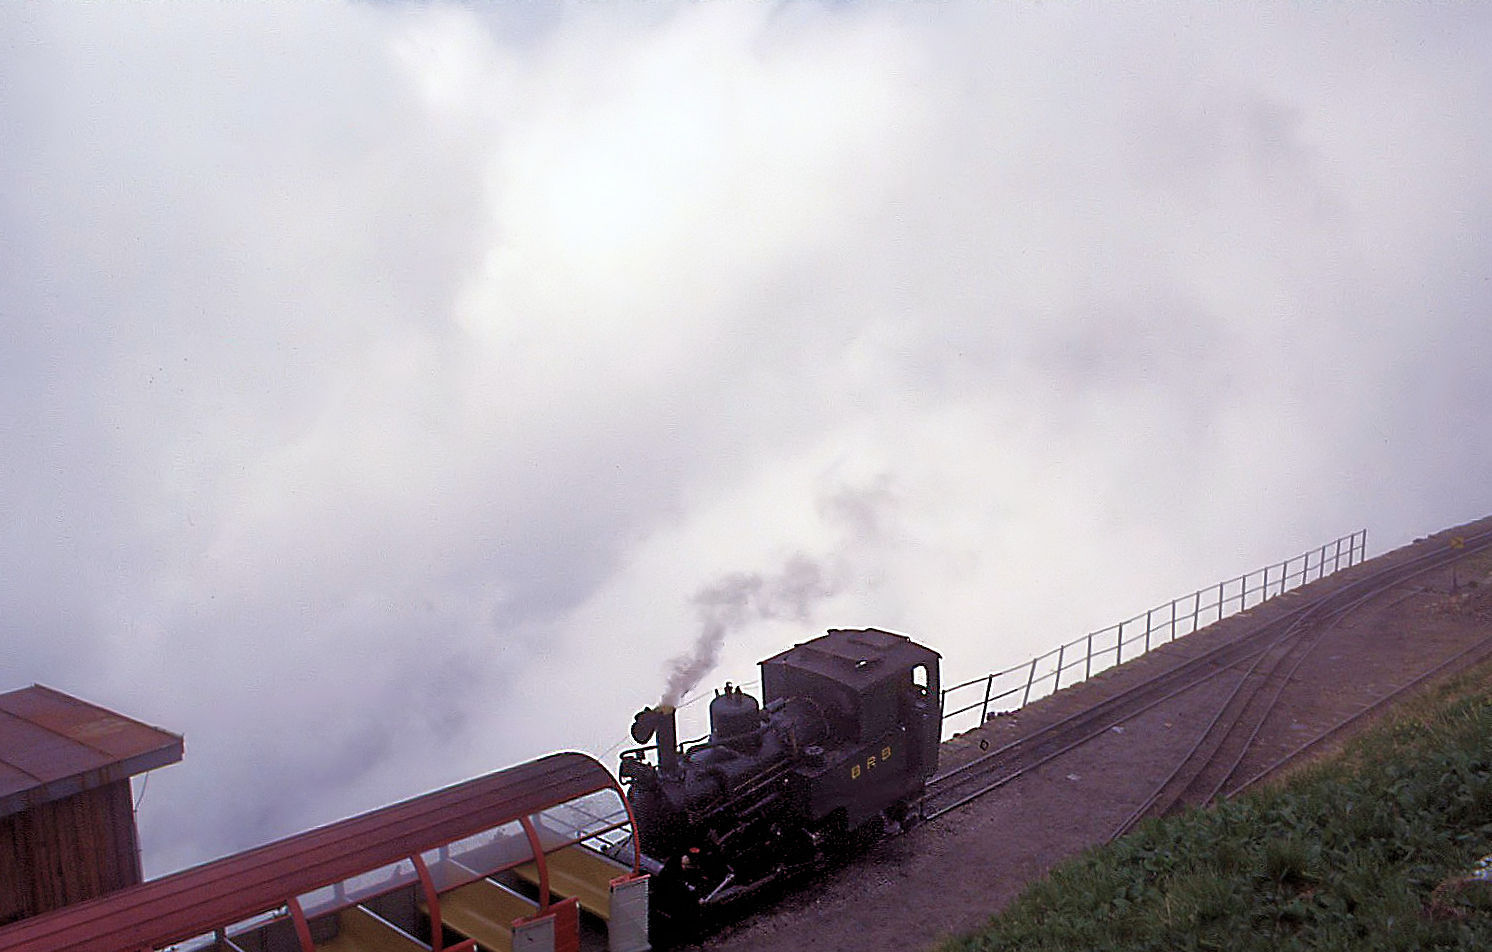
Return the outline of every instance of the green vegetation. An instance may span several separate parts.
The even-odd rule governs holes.
[[[1271,950],[1399,950],[1492,948],[1492,883],[1467,880],[1481,857],[1492,853],[1492,692],[1485,666],[1423,697],[1354,743],[1340,757],[1299,770],[1288,781],[1248,797],[1144,825],[1120,841],[1075,857],[1032,886],[982,932],[943,944],[940,952],[971,950]]]

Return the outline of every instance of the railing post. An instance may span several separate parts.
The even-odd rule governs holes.
[[[1037,659],[1033,658],[1031,662],[1028,677],[1028,681],[1024,693],[1022,705],[1023,707],[1028,703],[1034,678],[1037,663]]]
[[[990,673],[986,680],[986,689],[983,703],[981,709],[981,713],[980,724],[983,725],[988,717],[988,707],[991,697],[994,674]]]
[[[1085,680],[1091,678],[1092,670],[1092,657],[1093,635],[1091,632],[1087,637],[1085,675]]]
[[[1122,664],[1123,630],[1125,622],[1121,622],[1118,627],[1116,638],[1116,666]]]
[[[1054,689],[1054,693],[1060,690],[1062,673],[1064,664],[1065,651],[1066,645],[1059,646],[1058,660],[1055,674]]]
[[[1223,614],[1224,583],[1220,582],[1218,586],[1218,620],[1222,620]]]
[[[1148,653],[1151,649],[1151,622],[1152,610],[1147,609],[1146,616],[1145,641],[1145,652]]]

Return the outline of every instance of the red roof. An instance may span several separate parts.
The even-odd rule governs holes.
[[[604,766],[582,753],[559,753],[526,763],[94,899],[0,928],[0,952],[124,952],[165,946],[278,907],[288,899],[601,790],[620,789]]]
[[[183,738],[38,684],[0,695],[0,817],[127,778],[138,773],[177,762],[183,757]]]

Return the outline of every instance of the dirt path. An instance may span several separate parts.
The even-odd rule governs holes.
[[[818,952],[923,949],[939,937],[975,929],[1055,863],[1107,838],[1183,756],[1221,705],[1233,681],[1221,678],[1207,681],[954,812],[874,848],[852,866],[834,870],[763,911],[723,931],[698,948],[735,952],[808,949]],[[1492,558],[1491,554],[1462,559],[1456,567],[1424,576],[1334,626],[1298,670],[1249,752],[1242,776],[1248,776],[1467,647],[1492,636]],[[1430,548],[1452,545],[1457,536],[1492,529],[1492,518],[1442,532],[1244,612],[944,744],[944,768],[978,755],[981,739],[996,746],[1093,704],[1175,658],[1195,655],[1248,631],[1260,621],[1289,611],[1305,597]]]

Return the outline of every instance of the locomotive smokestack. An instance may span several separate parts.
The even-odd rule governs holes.
[[[669,775],[678,774],[679,762],[675,706],[665,704],[644,709],[636,715],[631,730],[632,737],[640,744],[645,744],[656,735],[658,744],[658,760],[660,772]]]
[[[656,709],[658,716],[657,734],[660,770],[667,774],[676,774],[679,770],[679,761],[675,706],[667,705]]]

